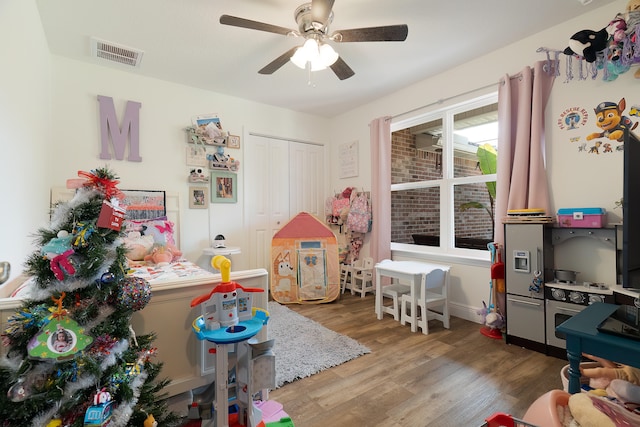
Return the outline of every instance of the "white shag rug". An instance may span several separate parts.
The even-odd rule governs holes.
[[[268,339],[275,339],[274,347],[276,371],[276,384],[277,388],[296,380],[310,376],[327,369],[341,364],[370,352],[370,349],[350,337],[336,333],[315,322],[276,302],[270,301],[268,305],[269,316],[268,325]]]

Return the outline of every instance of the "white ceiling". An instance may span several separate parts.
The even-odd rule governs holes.
[[[356,73],[353,77],[340,81],[330,69],[312,73],[310,86],[307,73],[289,62],[272,75],[260,75],[257,71],[294,46],[302,44],[302,39],[218,24],[220,15],[227,14],[297,30],[293,12],[304,0],[36,0],[50,50],[54,54],[125,70],[135,73],[298,111],[331,117],[417,82],[613,1],[595,0],[584,6],[577,0],[335,0],[334,19],[329,31],[384,25],[407,24],[409,29],[406,42],[373,42],[332,44],[342,58]],[[144,51],[140,66],[135,68],[90,57],[90,37]],[[567,29],[569,36],[578,29]]]

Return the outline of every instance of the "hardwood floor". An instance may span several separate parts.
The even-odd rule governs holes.
[[[345,293],[337,302],[315,305],[287,305],[291,309],[318,322],[330,329],[349,336],[370,348],[371,353],[307,378],[286,385],[270,392],[270,398],[284,405],[284,409],[291,417],[296,427],[335,426],[437,427],[480,426],[488,416],[496,412],[505,412],[521,418],[531,403],[542,394],[554,388],[561,389],[560,369],[568,362],[514,346],[505,344],[503,340],[489,338],[479,333],[481,325],[457,318],[452,318],[450,330],[446,330],[439,321],[429,321],[430,335],[411,332],[409,326],[402,326],[389,315],[378,321],[374,312],[374,295],[368,295],[365,299]]]

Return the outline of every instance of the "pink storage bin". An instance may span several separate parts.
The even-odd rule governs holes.
[[[564,422],[570,415],[568,404],[570,394],[561,390],[551,390],[538,398],[528,409],[522,420],[537,426],[546,427],[561,427],[566,424]]]
[[[557,213],[558,227],[579,228],[602,228],[606,226],[607,217],[605,208],[567,208],[563,209],[559,209]]]

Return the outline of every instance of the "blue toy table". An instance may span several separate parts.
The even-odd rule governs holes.
[[[640,341],[597,331],[597,326],[618,309],[619,305],[607,304],[598,302],[591,305],[558,326],[556,330],[566,335],[567,355],[569,362],[569,393],[576,393],[580,391],[580,373],[579,369],[582,352],[600,357],[619,363],[640,367]]]

